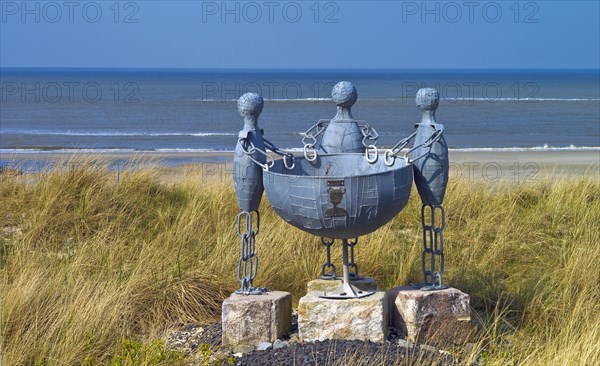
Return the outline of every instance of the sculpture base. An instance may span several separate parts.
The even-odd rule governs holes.
[[[356,299],[366,297],[371,295],[375,293],[374,291],[364,291],[354,286],[350,283],[342,283],[339,287],[332,291],[323,293],[319,297],[323,298],[332,299]]]
[[[299,339],[307,342],[331,339],[372,341],[373,342],[384,342],[387,338],[389,318],[387,296],[385,292],[377,291],[367,297],[355,299],[347,299],[343,300],[323,298],[319,297],[319,292],[310,292],[300,299],[298,307],[298,317]]]
[[[436,345],[461,344],[467,343],[474,330],[471,320],[469,301],[469,295],[454,288],[449,288],[441,290],[424,291],[420,289],[416,289],[412,286],[404,286],[395,288],[389,291],[389,303],[392,321],[392,325],[399,330],[412,342],[425,343]]]
[[[270,291],[260,295],[245,295],[233,294],[222,303],[222,344],[226,347],[233,349],[255,347],[262,342],[272,342],[281,338],[291,330],[292,297],[290,293],[279,291]]]
[[[311,292],[316,291],[321,293],[335,291],[342,283],[341,279],[326,280],[320,279],[309,281],[307,287],[307,292]],[[362,277],[359,279],[353,281],[351,277],[350,284],[363,291],[377,291],[377,286],[374,278],[368,277]]]

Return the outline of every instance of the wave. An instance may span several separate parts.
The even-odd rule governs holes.
[[[97,149],[89,148],[58,148],[54,149],[42,148],[12,148],[10,149],[0,149],[0,154],[29,153],[154,153],[178,153],[182,152],[197,153],[210,152],[233,153],[233,150],[223,149],[176,148],[141,149],[119,148],[101,148]],[[542,146],[526,147],[468,147],[462,148],[458,147],[448,149],[452,152],[503,152],[550,151],[600,151],[600,146],[577,146],[573,145],[567,146],[550,146],[546,144]],[[294,153],[303,153],[303,148],[296,147],[292,148],[282,148],[281,150]],[[381,153],[390,147],[378,147]]]
[[[163,148],[159,149],[145,150],[143,151],[152,152],[165,152],[169,153],[188,152],[194,153],[197,152],[214,152],[231,153],[235,152],[233,150],[217,149],[205,149],[185,148]]]
[[[138,150],[132,149],[119,148],[109,149],[111,148],[106,149],[80,148],[82,149],[74,148],[57,148],[53,149],[41,148],[13,148],[11,149],[0,149],[0,154],[8,154],[31,153],[133,153],[138,152]]]
[[[42,136],[46,135],[69,136],[108,136],[112,137],[117,136],[191,136],[198,137],[221,136],[235,136],[238,134],[223,132],[176,132],[172,133],[166,132],[100,132],[102,131],[93,132],[57,131],[28,130],[11,130],[7,131],[2,131],[2,134],[8,134],[13,135],[17,134],[30,135],[38,135]]]
[[[445,98],[441,98],[442,101],[457,102],[465,101],[470,102],[596,102],[600,101],[600,98],[493,98],[457,97],[447,97]],[[267,102],[280,102],[291,103],[314,102],[331,102],[332,98],[277,98],[273,99],[263,99]],[[405,102],[414,100],[414,95],[409,95],[411,96],[384,98],[361,98],[361,101],[366,102],[391,101],[394,102]],[[237,102],[237,99],[191,99],[192,102],[201,102],[205,103],[212,102]]]
[[[573,145],[560,147],[552,146],[546,144],[542,146],[528,147],[469,147],[463,148],[459,147],[453,148],[449,148],[450,151],[461,152],[477,152],[479,151],[484,152],[488,151],[493,152],[514,151],[518,152],[521,151],[525,152],[526,151],[600,151],[600,147],[588,146],[575,146]],[[282,148],[282,150],[289,152],[303,152],[303,148]],[[389,146],[379,146],[378,148],[380,153],[390,148]],[[407,151],[411,148],[406,148],[402,151]]]
[[[0,149],[0,154],[39,153],[115,153],[170,153],[189,152],[193,153],[214,152],[233,153],[233,150],[205,149],[183,148],[172,148],[150,149],[111,148],[101,148],[97,149],[91,148],[58,148],[54,149],[40,148],[14,148],[10,149]]]
[[[441,100],[446,101],[466,101],[505,102],[547,102],[551,101],[560,102],[595,102],[600,101],[600,98],[495,98],[455,97],[442,97]],[[265,102],[331,102],[332,98],[275,98],[273,99],[264,99]],[[410,96],[399,97],[377,98],[361,98],[361,101],[397,101],[404,102],[414,100],[414,95],[408,95]],[[191,99],[192,102],[237,102],[237,99]]]
[[[498,101],[521,102],[546,101],[569,102],[581,102],[600,101],[600,99],[596,98],[463,98],[457,97],[459,98],[441,98],[442,100],[455,101],[486,101],[493,102]]]
[[[542,146],[528,147],[482,147],[462,148],[458,147],[454,148],[449,148],[450,151],[463,152],[491,151],[495,152],[510,151],[600,151],[600,147],[588,146],[577,146],[571,145],[562,147],[550,146],[546,144]],[[282,148],[282,150],[289,152],[303,152],[303,148],[294,147],[296,148]],[[378,148],[381,153],[390,147],[386,147],[380,146]],[[404,151],[409,150],[409,148],[405,148]]]
[[[270,99],[264,98],[264,102],[328,102],[333,100],[330,98],[274,98]],[[206,98],[204,99],[191,99],[188,101],[195,102],[237,102],[239,99],[230,99]]]
[[[489,151],[495,151],[499,152],[506,151],[569,151],[600,151],[600,147],[588,146],[576,146],[572,145],[568,146],[549,146],[547,143],[542,146],[528,147],[486,147],[464,148],[449,148],[450,151],[466,152]]]

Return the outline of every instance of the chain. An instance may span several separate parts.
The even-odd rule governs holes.
[[[353,240],[348,240],[348,244],[350,251],[350,258],[348,266],[349,270],[349,274],[352,280],[357,280],[361,279],[358,272],[358,267],[354,259],[354,249],[356,245],[358,242],[358,238],[356,238],[352,241]]]
[[[391,148],[385,151],[384,156],[385,164],[389,166],[391,166],[394,164],[396,156],[400,153],[402,149],[406,147],[410,141],[412,139],[416,136],[417,132],[414,132],[414,133],[407,137],[401,140],[397,143]]]
[[[321,240],[322,244],[326,247],[326,254],[327,258],[325,262],[322,267],[321,276],[322,279],[327,280],[337,279],[336,270],[335,266],[331,262],[331,247],[334,243],[335,239],[327,239],[322,237]]]
[[[441,138],[443,133],[443,128],[440,129],[435,131],[423,144],[416,146],[415,146],[409,150],[404,154],[404,158],[411,163],[429,154],[431,149],[431,147],[434,143],[438,142]],[[426,148],[427,148],[428,146],[429,150],[418,156],[414,158],[409,159],[407,158],[408,154],[417,149],[421,147]]]
[[[377,139],[378,141],[379,136],[376,130],[372,127],[365,121],[356,121],[360,129],[361,133],[363,137],[362,143],[365,148],[368,148],[377,144]],[[370,139],[370,144],[369,142]]]
[[[258,165],[264,170],[267,171],[273,166],[275,162],[273,158],[264,151],[256,147],[253,143],[249,141],[245,138],[240,138],[241,146],[243,151],[248,157],[252,161]],[[257,160],[252,156],[254,153],[258,153],[266,157],[266,163],[262,163]]]
[[[441,205],[431,205],[423,204],[421,212],[421,219],[423,231],[423,241],[424,249],[422,255],[422,269],[424,277],[424,283],[421,290],[433,290],[446,288],[442,282],[442,277],[444,270],[444,257],[443,246],[444,242],[443,235],[443,231],[445,224],[445,211]],[[431,223],[428,225],[425,221],[426,208],[430,208]],[[436,225],[435,214],[438,209],[440,214],[440,226]],[[436,263],[439,263],[439,270],[436,271]]]
[[[282,156],[284,165],[288,170],[293,170],[295,166],[295,162],[294,155],[288,152],[286,152],[278,148],[271,142],[265,138],[263,136],[263,142],[266,148],[267,148],[276,154]],[[288,158],[291,162],[289,166],[288,164]]]
[[[259,233],[260,223],[260,215],[258,211],[254,211],[256,214],[256,230],[253,229],[251,212],[243,211],[237,215],[237,233],[241,240],[241,255],[238,263],[237,274],[237,278],[241,285],[240,289],[234,292],[238,294],[249,295],[256,295],[264,293],[266,289],[253,287],[253,281],[256,276],[258,268],[258,258],[255,253],[255,236]],[[242,229],[242,224],[246,225]],[[245,222],[242,222],[243,218]]]
[[[330,120],[321,119],[323,120],[320,120],[306,131],[303,136],[302,141],[304,145],[303,149],[306,160],[312,162],[317,159],[317,152],[315,148],[318,141],[317,139],[325,130],[327,126],[330,122]]]
[[[429,154],[429,150],[418,156],[410,159],[407,155],[419,148],[431,148],[432,145],[440,140],[442,136],[443,132],[443,127],[438,127],[439,129],[434,132],[426,141],[421,144],[414,146],[404,153],[403,158],[407,163],[412,163],[417,160]],[[391,166],[394,164],[396,157],[400,154],[401,150],[407,146],[411,139],[416,136],[417,132],[415,132],[406,138],[401,140],[395,145],[391,148],[385,151],[384,156],[385,161],[386,165]]]
[[[376,130],[369,125],[366,121],[357,121],[360,131],[363,136],[362,143],[365,148],[365,152],[366,160],[371,164],[375,163],[378,159],[378,149],[376,145],[378,140],[379,136]]]

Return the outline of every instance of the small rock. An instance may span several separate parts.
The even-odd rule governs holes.
[[[280,340],[281,339],[277,339],[273,344],[273,349],[277,349],[284,348],[289,346],[289,342]]]
[[[205,331],[205,328],[199,324],[189,324],[177,329],[172,329],[168,331],[165,340],[166,347],[172,349],[183,352],[186,354],[193,354],[195,351],[202,342]]]
[[[275,348],[274,344],[273,344],[269,342],[260,342],[257,346],[256,350],[259,351],[263,351],[268,350],[272,348]],[[275,343],[276,345],[279,340],[278,340]]]
[[[398,346],[408,348],[413,348],[413,346],[412,342],[408,341],[404,339],[398,339]]]
[[[403,338],[403,335],[401,331],[394,327],[390,327],[388,333],[388,339],[393,340]]]
[[[250,345],[243,344],[235,347],[233,351],[235,353],[243,354],[248,353],[254,351],[254,347]]]
[[[289,339],[289,343],[297,343],[299,342],[298,335],[299,334],[295,333],[291,335]]]
[[[234,353],[233,356],[236,358],[241,358],[243,355],[243,353],[239,352],[238,353]]]
[[[426,351],[434,353],[436,353],[440,351],[436,348],[432,346],[424,344],[423,344],[419,346],[420,350]]]
[[[214,352],[210,357],[210,364],[217,363],[218,363],[219,360],[225,360],[231,355],[228,351],[221,349],[219,349],[215,351]]]

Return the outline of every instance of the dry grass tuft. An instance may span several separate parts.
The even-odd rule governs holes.
[[[81,364],[86,358],[109,364],[121,350],[123,338],[149,342],[173,324],[206,321],[218,318],[222,301],[237,285],[235,274],[240,244],[233,228],[237,209],[231,181],[210,180],[190,170],[184,178],[168,184],[161,181],[159,169],[153,168],[120,172],[119,178],[105,166],[87,159],[71,169],[46,172],[38,175],[0,174],[0,262],[2,270],[2,363],[6,365],[44,364]],[[573,179],[543,179],[527,185],[493,184],[454,179],[449,186],[446,205],[447,283],[470,293],[481,330],[475,350],[484,349],[486,364],[561,365],[594,365],[600,363],[600,289],[598,282],[600,255],[600,181],[596,178],[582,177]],[[306,282],[318,275],[325,254],[318,240],[283,223],[264,201],[261,233],[256,241],[261,264],[257,285],[292,292],[296,301],[304,293]],[[383,229],[360,240],[356,257],[362,273],[374,276],[382,289],[420,280],[419,199],[414,193],[406,209]],[[474,357],[474,350],[462,355],[466,363]],[[341,261],[336,250],[334,260]]]

